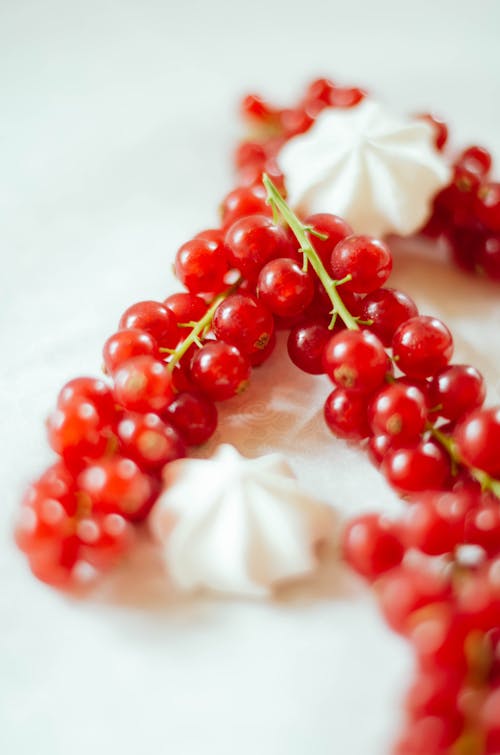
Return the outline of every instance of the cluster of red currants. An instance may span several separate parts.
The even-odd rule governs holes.
[[[453,177],[451,183],[435,196],[432,216],[422,233],[433,238],[443,237],[449,244],[454,259],[459,266],[470,271],[476,271],[496,280],[500,280],[500,183],[491,180],[490,175],[492,160],[490,153],[482,147],[475,145],[463,151],[453,164]]]
[[[496,280],[500,280],[500,183],[491,180],[492,156],[484,147],[473,145],[463,151],[454,161],[452,181],[435,198],[432,217],[421,233],[436,239],[441,237],[446,241],[457,264],[466,270],[480,273]],[[240,144],[234,157],[241,184],[251,185],[260,180],[261,172],[266,172],[280,188],[284,188],[283,177],[278,167],[277,156],[280,149],[287,140],[310,129],[319,114],[326,108],[353,107],[364,99],[366,93],[363,89],[339,87],[328,79],[320,78],[311,83],[296,107],[289,109],[276,109],[257,95],[249,95],[242,101],[242,113],[253,134],[252,140]],[[443,121],[430,114],[422,114],[415,117],[425,120],[434,128],[436,149],[443,151],[448,142],[448,128]]]
[[[390,625],[413,642],[419,662],[419,674],[408,700],[408,729],[398,751],[407,755],[434,755],[455,743],[480,742],[482,747],[462,752],[498,752],[499,730],[500,490],[500,408],[482,409],[485,396],[484,378],[471,366],[449,364],[453,349],[452,336],[442,321],[419,314],[413,300],[401,291],[384,287],[393,266],[390,252],[385,242],[354,234],[348,224],[334,215],[320,214],[300,219],[293,213],[263,170],[282,188],[283,180],[274,161],[282,139],[304,130],[323,107],[351,107],[365,95],[359,90],[337,88],[324,79],[312,83],[301,106],[293,111],[274,111],[255,96],[245,99],[245,112],[269,131],[264,141],[243,143],[236,154],[241,182],[222,202],[220,228],[203,231],[179,248],[175,259],[175,272],[187,291],[170,295],[164,302],[142,301],[128,308],[102,350],[107,379],[77,378],[63,387],[48,423],[49,442],[59,459],[27,490],[15,534],[36,577],[58,586],[84,582],[116,562],[132,544],[135,524],[145,520],[160,490],[163,466],[185,455],[187,448],[207,441],[217,426],[216,402],[233,397],[245,388],[252,370],[272,355],[277,327],[289,330],[287,349],[293,363],[310,374],[326,373],[335,386],[325,403],[325,420],[335,435],[364,443],[390,483],[411,501],[401,522],[373,514],[349,522],[344,534],[344,557],[360,574],[374,582]],[[468,566],[462,553],[466,547],[475,549],[476,563]]]

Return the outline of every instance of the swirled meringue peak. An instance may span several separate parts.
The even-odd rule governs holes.
[[[395,115],[373,100],[367,99],[350,109],[325,109],[308,132],[293,138],[281,149],[278,159],[285,176],[289,200],[292,206],[304,214],[327,212],[339,215],[351,225],[355,232],[380,237],[390,233],[409,235],[421,228],[430,216],[432,200],[436,193],[450,181],[451,170],[445,159],[435,146],[432,126],[423,120]]]
[[[300,490],[293,473],[281,454],[272,454],[252,459],[242,457],[233,446],[225,444],[218,447],[211,459],[181,459],[166,466],[164,493],[160,495],[150,517],[152,531],[162,548],[170,579],[179,589],[192,590],[200,588],[252,597],[268,597],[279,583],[311,574],[317,567],[316,546],[322,541],[330,540],[334,532],[335,518],[332,508],[319,502]]]

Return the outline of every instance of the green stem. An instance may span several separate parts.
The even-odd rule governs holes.
[[[200,337],[210,328],[214,314],[219,304],[231,294],[238,290],[243,278],[239,278],[235,283],[215,298],[202,318],[193,324],[192,330],[176,349],[170,352],[172,356],[168,363],[168,369],[171,373],[188,350],[192,344],[200,345]]]
[[[329,276],[322,263],[308,236],[308,227],[302,223],[283,198],[274,184],[268,176],[263,174],[263,183],[266,189],[268,200],[273,210],[278,212],[294,234],[300,246],[300,250],[303,254],[305,259],[310,263],[325,289],[332,303],[332,323],[337,314],[349,330],[358,330],[359,326],[356,320],[350,313],[341,298],[336,287],[350,279],[349,275],[341,281],[335,281]]]
[[[454,466],[462,465],[467,468],[474,479],[480,483],[482,489],[492,492],[496,497],[500,498],[500,482],[490,476],[484,471],[468,465],[460,457],[453,439],[434,426],[432,423],[428,422],[426,428],[447,452]]]

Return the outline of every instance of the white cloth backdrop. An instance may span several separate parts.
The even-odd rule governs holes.
[[[181,755],[385,755],[398,722],[400,698],[412,670],[406,646],[384,627],[371,596],[359,582],[329,563],[313,583],[285,591],[275,603],[175,599],[164,585],[154,551],[145,544],[95,598],[83,601],[67,599],[33,581],[11,541],[11,522],[23,485],[50,461],[42,423],[62,383],[69,377],[99,371],[101,346],[129,302],[166,296],[175,286],[170,266],[177,246],[194,232],[215,222],[217,203],[230,186],[229,153],[239,133],[235,110],[238,95],[253,88],[287,102],[310,77],[322,73],[368,87],[400,110],[436,110],[449,119],[457,145],[473,140],[491,147],[500,159],[499,47],[500,5],[496,0],[423,2],[313,0],[308,3],[255,0],[251,3],[93,0],[3,0],[0,9],[0,382],[2,485],[0,571],[0,751],[6,755],[170,754]],[[281,448],[289,457],[302,484],[348,512],[399,505],[376,472],[358,452],[331,438],[320,422],[327,381],[299,374],[279,351],[257,374],[248,393],[225,408],[217,438],[231,441],[250,456]],[[499,401],[500,287],[464,276],[410,246],[397,255],[394,282],[413,295],[423,311],[442,316],[456,334],[456,359],[475,363],[489,378],[491,401]]]

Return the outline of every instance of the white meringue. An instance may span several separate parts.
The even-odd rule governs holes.
[[[299,489],[293,473],[281,454],[273,454],[251,459],[241,456],[234,447],[225,444],[220,446],[210,460],[184,459],[169,464],[166,470],[165,489],[155,505],[150,518],[153,533],[163,548],[163,554],[172,581],[181,589],[188,590],[204,587],[217,591],[253,597],[267,597],[276,583],[310,574],[317,567],[316,544],[332,537],[335,518],[332,508],[315,500]]]
[[[290,140],[282,149],[278,157],[279,164],[285,175],[289,203],[303,213],[329,212],[339,215],[353,227],[355,233],[363,233],[379,237],[391,233],[409,235],[422,227],[430,215],[432,198],[450,179],[451,169],[435,146],[432,126],[424,120],[405,118],[392,114],[374,100],[366,99],[351,109],[325,109],[309,131]]]

